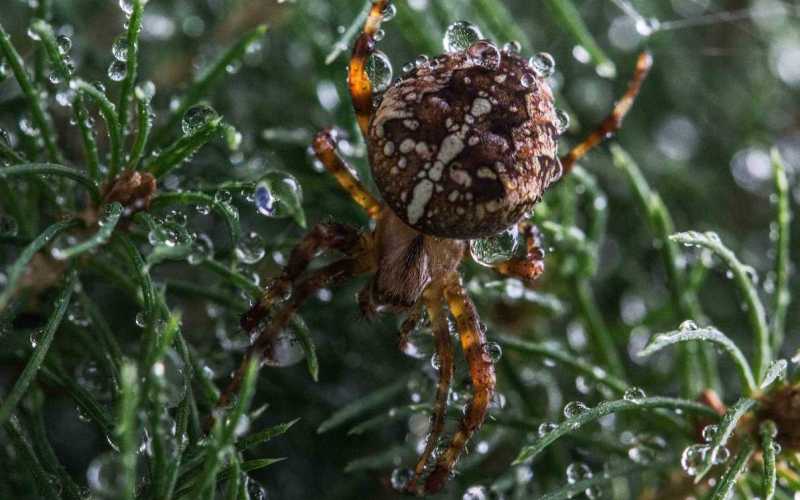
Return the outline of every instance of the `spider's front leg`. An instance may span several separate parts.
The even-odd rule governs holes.
[[[523,236],[526,244],[526,253],[525,257],[517,258],[513,258],[507,261],[496,263],[493,267],[496,271],[505,276],[518,278],[526,282],[531,282],[537,279],[544,271],[544,250],[542,249],[539,232],[535,225],[529,222],[525,221],[519,223],[518,227],[520,232]]]
[[[429,460],[437,446],[445,425],[448,399],[454,371],[454,351],[450,336],[447,310],[443,298],[443,291],[441,287],[435,284],[428,287],[424,293],[423,298],[431,324],[436,344],[436,352],[438,360],[438,380],[430,429],[425,448],[419,458],[414,471],[414,477],[406,487],[407,491],[414,494],[424,494],[427,487],[422,483],[422,477],[426,473]]]
[[[364,137],[368,136],[367,130],[373,109],[372,86],[366,71],[366,66],[368,59],[375,49],[375,34],[378,30],[383,19],[383,13],[389,5],[390,0],[374,0],[361,34],[355,44],[349,65],[348,74],[348,84],[357,120]]]
[[[348,225],[337,223],[317,223],[291,251],[288,262],[282,273],[268,284],[261,299],[247,312],[241,317],[241,326],[247,332],[252,331],[267,314],[274,304],[289,297],[294,283],[307,268],[310,262],[321,252],[327,250],[338,250],[349,257],[370,246],[370,240],[368,235],[363,235],[356,229]]]
[[[649,52],[642,52],[638,57],[634,74],[629,83],[627,91],[614,107],[611,112],[595,131],[590,134],[586,139],[576,146],[560,159],[563,169],[563,175],[569,174],[577,161],[587,154],[590,150],[615,133],[620,127],[625,116],[632,106],[647,75],[652,65],[652,57]]]
[[[427,479],[423,493],[432,494],[442,489],[459,458],[464,451],[467,442],[485,420],[493,396],[496,383],[495,371],[492,359],[485,349],[486,339],[475,307],[462,284],[459,276],[454,273],[449,279],[443,290],[450,312],[455,320],[462,348],[469,367],[473,394],[462,419],[446,450],[441,454],[434,469]]]

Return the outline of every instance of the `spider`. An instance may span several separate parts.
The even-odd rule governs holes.
[[[432,59],[386,89],[377,105],[365,65],[375,50],[375,37],[391,0],[374,0],[362,31],[355,44],[348,71],[348,84],[358,124],[367,142],[372,174],[384,202],[365,189],[336,151],[336,135],[330,128],[317,133],[312,146],[316,157],[374,222],[374,230],[363,232],[340,223],[319,223],[294,248],[282,273],[268,284],[262,297],[242,318],[242,328],[256,334],[244,360],[270,356],[271,340],[280,333],[304,302],[321,288],[336,286],[357,275],[372,274],[370,282],[358,295],[359,306],[366,316],[386,312],[408,315],[401,328],[401,343],[426,311],[432,328],[439,362],[433,414],[428,440],[404,489],[410,494],[425,495],[442,490],[469,440],[485,420],[495,388],[495,371],[477,312],[462,283],[458,268],[468,254],[470,240],[491,237],[517,224],[526,240],[526,255],[493,265],[499,273],[532,282],[545,270],[535,228],[524,220],[547,187],[569,172],[577,160],[619,128],[653,62],[649,54],[641,53],[627,91],[598,129],[561,159],[556,153],[560,131],[553,95],[544,77],[513,50],[501,51],[484,39],[464,50],[454,51]],[[438,449],[445,424],[447,401],[454,370],[454,354],[448,318],[452,316],[470,372],[472,395],[457,429],[444,448]],[[320,252],[335,250],[345,257],[317,270],[306,272],[310,263]],[[224,405],[239,387],[243,371],[241,367],[220,400]]]

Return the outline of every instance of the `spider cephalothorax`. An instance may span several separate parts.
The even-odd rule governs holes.
[[[526,241],[524,254],[490,264],[499,273],[530,281],[542,274],[544,263],[535,228],[523,219],[547,188],[602,139],[616,131],[634,99],[651,63],[649,55],[642,54],[627,92],[599,128],[561,159],[557,155],[557,139],[565,125],[553,105],[553,97],[546,80],[553,59],[541,54],[529,63],[513,50],[501,51],[485,39],[430,60],[421,59],[414,70],[376,97],[366,69],[389,0],[374,0],[363,30],[354,47],[348,71],[348,83],[358,124],[366,139],[374,179],[383,197],[382,203],[362,185],[336,151],[335,133],[325,130],[316,135],[312,147],[318,159],[375,223],[374,230],[362,232],[338,223],[318,223],[294,248],[282,273],[270,281],[261,299],[242,317],[242,325],[254,338],[243,363],[219,402],[224,405],[238,389],[249,359],[270,357],[272,344],[305,301],[323,287],[333,287],[357,275],[372,274],[372,278],[359,295],[359,305],[366,316],[385,311],[407,315],[400,332],[401,344],[425,312],[435,341],[439,375],[427,443],[407,481],[395,485],[410,493],[421,495],[438,492],[446,483],[469,440],[485,420],[495,389],[494,363],[476,309],[461,282],[458,267],[468,254],[469,239],[491,237],[517,224]],[[457,428],[449,439],[443,439],[447,406],[454,369],[451,317],[469,368],[472,395]],[[311,272],[307,268],[317,254],[333,249],[345,257]]]
[[[443,55],[418,65],[415,71],[392,86],[384,93],[369,125],[369,158],[376,183],[385,201],[404,222],[420,232],[440,237],[470,239],[491,236],[516,223],[540,198],[545,189],[562,174],[557,154],[558,121],[551,91],[543,76],[513,50],[501,51],[489,41],[480,40],[463,50]]]

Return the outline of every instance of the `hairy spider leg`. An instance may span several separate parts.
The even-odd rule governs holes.
[[[472,398],[460,423],[447,448],[441,455],[433,471],[427,479],[425,485],[425,493],[434,493],[440,491],[447,481],[458,459],[463,452],[467,442],[485,420],[494,392],[496,381],[494,366],[491,358],[485,351],[486,339],[475,307],[462,284],[460,276],[455,272],[449,279],[444,289],[445,298],[459,334],[462,349],[469,367],[473,393]]]
[[[519,278],[529,282],[536,280],[544,271],[544,251],[541,246],[540,237],[536,226],[531,223],[526,221],[521,221],[518,225],[520,233],[522,233],[526,243],[526,256],[523,258],[513,258],[496,264],[492,267],[499,273],[506,276]]]
[[[368,136],[368,127],[373,109],[372,86],[366,71],[366,65],[369,57],[374,51],[376,42],[374,36],[378,30],[383,19],[383,12],[389,4],[389,0],[374,0],[361,34],[355,44],[349,64],[348,77],[348,84],[355,113],[358,124],[365,138]]]
[[[291,292],[293,284],[307,268],[309,264],[317,255],[326,250],[337,250],[348,256],[352,256],[362,249],[369,247],[368,235],[362,235],[357,229],[347,225],[338,223],[317,223],[291,251],[288,262],[279,276],[269,282],[260,300],[247,312],[241,317],[241,327],[248,332],[256,328],[258,324],[267,314],[274,303],[287,297]]]
[[[563,168],[563,176],[571,171],[575,164],[580,159],[596,146],[619,130],[625,116],[631,108],[652,65],[653,60],[650,52],[642,52],[638,57],[634,73],[629,83],[627,90],[620,100],[616,103],[609,116],[607,116],[597,129],[590,134],[584,141],[574,147],[560,160]]]
[[[440,286],[429,286],[424,293],[423,298],[431,323],[436,343],[436,354],[438,358],[438,380],[434,403],[430,429],[425,448],[419,458],[415,468],[415,476],[406,488],[410,493],[422,494],[424,485],[420,480],[427,471],[428,464],[441,436],[444,429],[450,389],[454,371],[454,351],[450,336],[450,331],[447,311],[445,307],[443,291]]]
[[[358,180],[353,174],[345,162],[338,154],[336,150],[336,142],[330,129],[326,129],[319,132],[315,137],[312,147],[318,159],[336,179],[342,188],[348,192],[354,201],[364,209],[369,217],[373,219],[377,218],[382,209],[382,205]]]
[[[398,342],[399,349],[403,352],[407,352],[409,348],[408,341],[409,337],[415,330],[422,319],[424,310],[422,302],[425,301],[418,301],[408,312],[406,317],[400,327]],[[369,284],[365,289],[369,291],[371,286]]]
[[[284,329],[292,317],[309,297],[322,288],[337,286],[352,278],[375,270],[375,260],[368,251],[358,257],[343,259],[323,267],[309,274],[307,278],[296,285],[292,291],[291,296],[284,305],[267,324],[244,355],[243,361],[217,403],[218,407],[228,405],[235,394],[239,391],[240,385],[250,359],[263,357],[269,355],[270,341]]]

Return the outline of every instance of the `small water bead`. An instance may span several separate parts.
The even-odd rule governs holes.
[[[709,446],[698,444],[687,446],[683,451],[681,457],[681,467],[689,476],[693,476],[697,474],[698,470],[705,462],[707,454],[709,451]]]
[[[513,257],[520,247],[521,241],[518,228],[514,225],[508,229],[494,236],[487,238],[470,241],[470,252],[471,256],[477,263],[487,267],[491,267],[495,264],[502,261],[506,261]]]
[[[202,233],[197,235],[192,243],[190,252],[187,257],[187,260],[190,265],[197,265],[203,262],[207,259],[212,258],[214,253],[214,248],[212,240],[207,234]]]
[[[568,465],[566,471],[566,476],[568,484],[574,484],[578,482],[592,478],[593,474],[590,467],[586,464],[581,462],[575,462]]]
[[[441,361],[439,356],[438,353],[433,353],[431,356],[430,361],[431,367],[436,370],[439,370],[441,366]]]
[[[713,465],[719,465],[727,462],[730,457],[730,451],[727,447],[723,446],[716,446],[711,449],[711,461]]]
[[[373,36],[374,41],[380,41],[384,39],[385,37],[385,33],[384,29],[381,28],[377,30]]]
[[[383,51],[376,50],[367,61],[365,69],[371,84],[374,92],[379,93],[383,92],[391,85],[393,74],[393,70],[391,62],[387,55]]]
[[[233,198],[231,192],[223,189],[216,192],[214,196],[214,202],[220,204],[227,204],[231,202]]]
[[[403,490],[407,486],[414,476],[414,472],[409,468],[397,468],[392,471],[390,478],[391,486],[396,490]]]
[[[508,53],[512,53],[517,54],[521,52],[521,46],[520,42],[514,40],[507,42],[503,45],[503,52]]]
[[[414,61],[415,67],[416,69],[420,69],[425,67],[429,65],[430,60],[429,56],[425,55],[426,54],[422,54],[418,56],[417,56]]]
[[[32,332],[29,339],[31,346],[35,349],[39,345],[43,338],[46,333],[44,329],[37,329]]]
[[[684,320],[679,326],[679,330],[682,331],[694,331],[699,329],[699,328],[696,322],[692,320]]]
[[[247,477],[247,497],[251,500],[268,500],[268,495],[267,491],[264,486],[257,481],[251,478]]]
[[[540,78],[549,78],[555,71],[556,64],[554,58],[549,53],[541,52],[529,58],[529,66]]]
[[[241,239],[235,250],[235,254],[238,260],[245,264],[255,264],[263,258],[266,252],[264,239],[257,232],[251,232]]]
[[[209,214],[211,209],[210,205],[206,204],[199,204],[194,207],[197,213],[201,214],[202,215],[207,215]]]
[[[571,401],[564,407],[563,412],[565,418],[569,419],[580,415],[590,410],[583,402],[579,401]]]
[[[72,46],[72,40],[69,36],[63,35],[58,35],[56,38],[56,42],[59,52],[62,56],[67,54],[71,50]]]
[[[520,78],[520,85],[525,88],[529,88],[533,85],[535,78],[534,76],[528,73],[523,73],[521,77]]]
[[[10,237],[15,237],[18,233],[18,225],[17,220],[13,217],[9,215],[5,214],[0,214],[0,235]]]
[[[468,55],[473,63],[486,69],[494,71],[498,69],[501,61],[501,55],[499,50],[495,45],[488,41],[484,40],[479,40],[470,46],[467,50]]]
[[[187,222],[187,216],[184,211],[172,209],[165,215],[164,219],[167,223],[174,224],[181,226],[186,226]]]
[[[34,137],[39,135],[39,130],[33,124],[31,120],[26,117],[24,117],[19,120],[18,124],[21,132],[27,136]]]
[[[624,391],[623,398],[624,400],[632,402],[637,403],[646,398],[646,394],[644,390],[638,387],[633,386],[628,388]]]
[[[484,486],[480,485],[476,485],[468,488],[462,496],[462,500],[487,500],[490,498],[489,494],[489,490]]]
[[[97,456],[90,464],[87,470],[87,482],[92,494],[92,498],[107,499],[121,498],[125,484],[124,478],[125,476],[121,457],[118,453],[108,452]]]
[[[381,13],[383,22],[387,22],[392,20],[395,16],[397,12],[397,7],[393,4],[389,4]]]
[[[123,62],[127,62],[128,56],[128,41],[126,35],[122,35],[115,39],[112,45],[112,54],[115,59]]]
[[[135,319],[135,323],[138,327],[143,328],[145,327],[146,323],[146,317],[145,312],[141,311],[136,314]]]
[[[67,316],[68,321],[69,321],[77,326],[84,327],[91,325],[91,320],[84,309],[81,304],[77,303],[71,303]]]
[[[36,41],[40,41],[41,39],[39,34],[32,26],[28,28],[27,33],[28,37],[33,40]]]
[[[114,60],[109,66],[107,72],[108,76],[112,81],[119,82],[123,80],[127,72],[127,63],[119,60]]]
[[[702,436],[705,442],[709,442],[713,440],[719,429],[717,425],[706,425],[702,430]]]
[[[134,1],[132,0],[119,0],[119,6],[126,16],[130,16],[133,12],[134,8]]]
[[[484,37],[478,27],[466,21],[458,21],[449,25],[446,30],[443,39],[443,47],[446,53],[452,53],[465,50],[477,41]]]
[[[218,119],[219,115],[212,107],[205,104],[198,104],[188,109],[182,119],[181,126],[182,132],[186,135],[192,134],[210,122],[214,120]]]
[[[301,226],[305,226],[305,215],[302,208],[302,202],[303,198],[301,185],[295,177],[285,172],[271,171],[260,178],[256,186],[254,200],[257,210],[260,214],[269,217],[280,218],[291,217]]]
[[[416,65],[414,61],[410,61],[402,66],[401,70],[402,74],[406,76],[410,74],[416,69]]]
[[[498,343],[494,342],[489,342],[484,344],[482,350],[484,359],[493,363],[497,363],[501,359],[502,355],[502,347]]]
[[[570,123],[570,118],[568,113],[562,109],[556,109],[556,119],[555,124],[557,132],[560,135],[564,133],[569,129]]]
[[[539,437],[542,438],[557,428],[558,426],[557,424],[550,422],[543,422],[538,426],[537,431]]]

